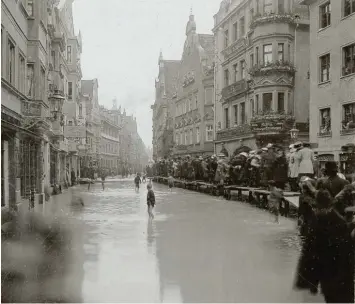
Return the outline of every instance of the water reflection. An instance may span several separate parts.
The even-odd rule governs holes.
[[[147,223],[147,240],[148,250],[153,248],[153,247],[155,240],[155,228],[154,230],[155,225],[152,220],[148,220]],[[152,253],[151,249],[149,252]]]

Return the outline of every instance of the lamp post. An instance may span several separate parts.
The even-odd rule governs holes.
[[[290,131],[290,135],[293,142],[294,144],[298,138],[299,131],[296,127],[296,125],[295,123],[293,127]]]

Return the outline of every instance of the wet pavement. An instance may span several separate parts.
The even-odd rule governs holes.
[[[76,191],[80,191],[85,203],[84,209],[75,211],[73,216],[84,224],[81,282],[82,298],[84,302],[272,302],[303,302],[305,299],[303,294],[292,289],[299,249],[299,244],[295,222],[282,217],[279,225],[273,223],[273,217],[267,212],[253,207],[248,204],[220,199],[206,195],[176,188],[170,193],[166,185],[154,184],[153,188],[156,196],[155,218],[153,222],[148,221],[146,202],[146,187],[145,183],[137,194],[134,189],[133,181],[128,179],[107,183],[104,192],[99,184],[92,185],[89,192],[86,185],[76,187]],[[321,297],[307,299],[311,302],[319,302]]]

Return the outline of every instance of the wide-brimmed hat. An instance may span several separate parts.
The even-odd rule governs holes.
[[[268,149],[273,147],[273,144],[272,143],[268,143],[266,147],[267,149],[268,147]]]
[[[264,151],[268,151],[268,148],[264,147],[260,150]]]
[[[200,155],[199,160],[203,160],[203,157],[201,156]]]
[[[337,163],[334,161],[327,161],[325,164],[325,170],[327,175],[330,172],[338,172],[338,170]]]
[[[303,146],[302,142],[297,142],[294,144],[294,148],[297,149],[302,147]]]
[[[223,153],[219,153],[218,156],[219,157],[225,157],[227,156]]]
[[[247,158],[248,156],[249,155],[245,152],[243,152],[238,155],[241,155]]]

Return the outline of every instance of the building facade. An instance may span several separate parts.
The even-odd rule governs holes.
[[[51,134],[50,107],[47,94],[48,52],[47,17],[47,1],[14,1],[2,0],[1,25],[1,55],[2,65],[1,75],[2,123],[1,129],[2,137],[2,206],[12,207],[30,199],[32,206],[38,203],[43,203],[43,193],[47,175],[49,151],[49,145],[48,138]]]
[[[174,115],[174,138],[175,144],[173,152],[174,156],[195,155],[208,155],[213,154],[214,150],[213,142],[214,118],[213,96],[214,92],[214,78],[213,71],[214,49],[214,40],[213,35],[203,34],[196,33],[196,23],[194,19],[194,15],[190,14],[186,27],[186,38],[182,56],[178,70],[178,75],[176,83],[176,90],[173,95]]]
[[[215,70],[216,84],[216,93],[214,97],[216,116],[216,130],[215,137],[216,153],[220,151],[223,142],[230,154],[243,146],[247,146],[252,149],[263,146],[270,142],[286,146],[292,142],[289,131],[293,128],[299,129],[299,140],[308,140],[309,96],[309,16],[307,6],[301,5],[299,0],[223,0],[215,17],[214,33],[216,44]]]
[[[342,153],[341,147],[349,143],[355,143],[355,24],[355,5],[354,1],[341,0],[333,1],[305,1],[301,3],[309,5],[311,19],[310,50],[310,77],[311,81],[310,112],[310,141],[318,143],[318,158],[321,163],[330,160],[345,162],[348,155]]]
[[[119,136],[121,127],[120,118],[119,114],[118,114],[116,105],[115,104],[112,111],[108,110],[101,106],[100,109],[101,129],[100,144],[100,167],[108,172],[112,172],[116,175],[118,174],[119,164]]]
[[[176,86],[178,69],[181,61],[171,60],[164,60],[161,52],[158,63],[159,67],[159,74],[155,82],[156,97],[154,105],[151,107],[153,111],[153,157],[156,159],[170,156],[174,145],[174,138],[173,134],[174,130],[174,111],[175,107],[173,103],[173,98],[176,93]]]

